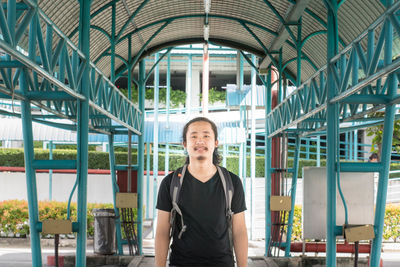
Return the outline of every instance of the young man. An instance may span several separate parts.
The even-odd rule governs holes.
[[[224,189],[217,168],[219,158],[217,150],[218,145],[216,124],[204,117],[198,117],[188,122],[183,129],[183,145],[188,155],[186,162],[188,164],[179,196],[178,205],[182,212],[182,216],[187,227],[180,238],[178,237],[179,231],[174,231],[170,257],[170,266],[178,267],[207,266],[234,267],[233,253],[230,243],[228,222],[226,216],[226,203]],[[156,267],[165,267],[170,243],[170,220],[172,205],[170,189],[173,174],[169,174],[163,180],[160,186],[157,203],[158,215],[155,242],[155,257]],[[232,239],[238,267],[247,267],[248,242],[244,211],[246,210],[245,199],[243,188],[239,177],[230,172],[234,191],[231,204],[232,215]],[[174,224],[182,222],[178,214]]]

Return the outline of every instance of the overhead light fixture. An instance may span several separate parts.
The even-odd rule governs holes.
[[[209,26],[208,25],[204,25],[204,40],[207,41],[208,41],[209,37]]]
[[[208,14],[210,13],[211,5],[211,0],[204,0],[205,13]]]

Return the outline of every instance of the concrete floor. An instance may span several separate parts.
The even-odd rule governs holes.
[[[28,240],[16,239],[8,239],[0,238],[0,267],[31,267],[31,249],[30,249]],[[264,241],[249,241],[249,256],[248,267],[275,266],[270,264],[268,266],[267,263],[263,258],[264,250]],[[384,243],[383,246],[382,258],[384,267],[400,267],[400,244],[396,243]],[[128,267],[147,267],[154,266],[154,243],[153,239],[145,239],[143,243],[145,257]],[[50,240],[42,246],[42,254],[43,266],[47,267],[47,255],[54,255],[54,251],[51,240]],[[74,255],[76,251],[71,244],[75,241],[71,239],[70,245],[66,244],[60,248],[59,255]],[[306,256],[311,258],[316,256],[323,257],[325,256],[322,252],[317,255],[314,253],[308,253]],[[87,255],[93,255],[93,248],[90,243],[87,248]],[[363,254],[359,257],[365,259],[366,255]],[[301,255],[295,253],[294,258]],[[339,257],[345,255],[337,255]],[[111,267],[112,265],[107,266]]]

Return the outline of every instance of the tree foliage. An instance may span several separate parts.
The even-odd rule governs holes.
[[[172,108],[175,108],[182,104],[183,106],[185,103],[186,98],[186,94],[184,91],[178,90],[173,90],[171,87],[170,92],[170,103]],[[159,88],[159,99],[160,103],[162,103],[166,104],[166,100],[167,90],[166,88]],[[145,97],[145,99],[150,100],[154,100],[154,88],[146,88]],[[132,102],[134,103],[138,103],[138,91],[136,87],[133,83],[132,86]],[[128,99],[128,89],[126,88],[121,88],[119,89]]]
[[[379,154],[377,155],[381,155],[383,136],[383,127],[384,129],[383,123],[379,125],[367,128],[367,135],[369,136],[373,136],[372,143],[371,152],[374,152]],[[392,139],[392,146],[398,154],[400,151],[400,120],[396,120],[394,123],[394,127]],[[384,116],[384,112],[375,112],[370,115],[370,117],[375,118],[383,118]]]

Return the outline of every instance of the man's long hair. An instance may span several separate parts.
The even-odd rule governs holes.
[[[186,137],[188,130],[189,126],[193,123],[202,121],[206,122],[210,124],[215,136],[215,141],[218,140],[218,132],[217,127],[214,122],[205,117],[197,117],[187,122],[183,129],[182,138],[184,143],[187,143],[187,137]],[[214,150],[213,155],[213,163],[214,165],[218,165],[220,162],[220,157],[218,152],[218,148],[217,146]],[[186,164],[189,164],[190,160],[188,155],[186,158]]]

